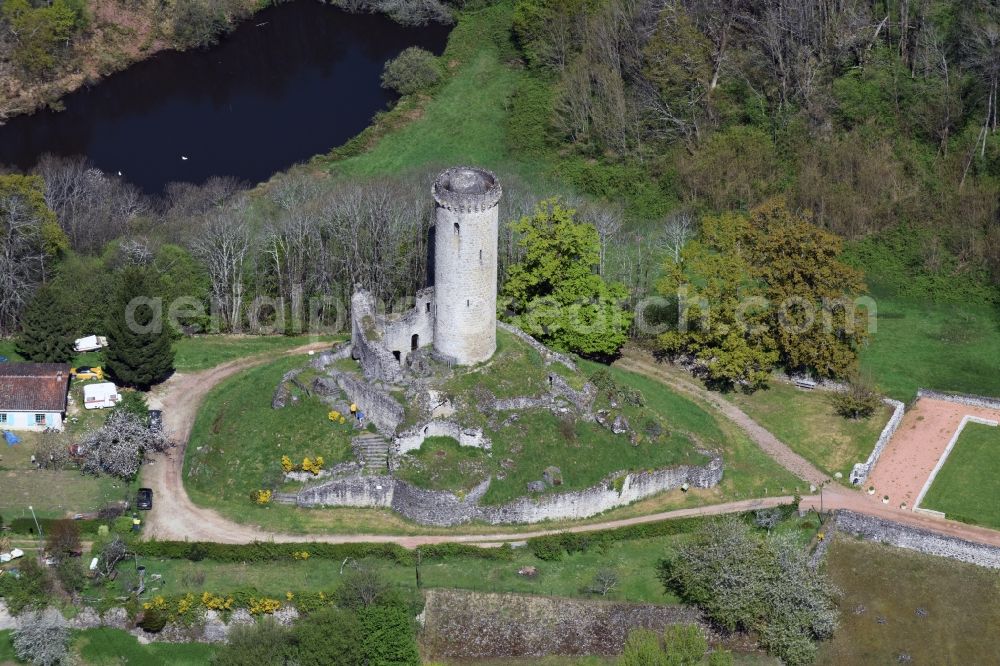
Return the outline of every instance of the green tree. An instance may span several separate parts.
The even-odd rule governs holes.
[[[324,666],[328,664],[364,664],[363,637],[361,623],[356,613],[335,608],[325,608],[298,621],[292,630],[291,639],[297,664],[301,666]]]
[[[75,356],[73,324],[62,307],[53,290],[48,286],[43,286],[36,293],[33,299],[21,316],[21,331],[16,343],[17,352],[26,359],[34,362],[61,363],[69,362]]]
[[[417,47],[408,47],[400,55],[386,63],[381,79],[383,87],[393,90],[402,95],[406,95],[425,90],[435,84],[440,79],[441,73],[437,58],[430,51]]]
[[[173,371],[174,356],[170,331],[162,315],[162,302],[158,300],[159,286],[155,277],[149,270],[139,267],[128,267],[122,271],[119,286],[108,315],[107,326],[108,347],[104,351],[107,368],[115,379],[125,386],[145,389],[166,379]]]
[[[765,384],[772,369],[779,363],[790,369],[808,371],[824,377],[843,377],[851,372],[869,332],[853,298],[865,289],[859,272],[840,261],[841,240],[788,211],[782,199],[775,199],[753,209],[749,215],[732,213],[703,219],[700,238],[685,246],[681,263],[667,262],[659,287],[662,296],[679,299],[679,326],[658,336],[660,350],[670,355],[691,355],[709,381],[722,386],[740,386],[751,390]]]
[[[512,266],[500,295],[501,315],[530,334],[559,349],[593,357],[611,357],[616,355],[626,340],[632,317],[622,306],[628,292],[623,284],[606,282],[595,270],[599,264],[600,242],[596,227],[577,221],[575,210],[566,207],[556,198],[539,203],[533,215],[523,217],[512,225],[518,236],[524,259]]]
[[[417,665],[421,663],[415,639],[413,623],[405,608],[398,604],[389,604],[366,607],[359,610],[358,614],[363,633],[362,648],[364,663],[381,666],[396,666]]]
[[[77,30],[87,24],[83,3],[79,0],[55,0],[36,7],[27,0],[6,0],[0,6],[0,15],[8,25],[17,42],[12,56],[16,62],[29,76],[39,76],[53,69],[59,62],[61,55],[66,49],[66,45]]]

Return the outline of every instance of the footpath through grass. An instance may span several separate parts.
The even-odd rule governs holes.
[[[922,502],[921,507],[944,512],[949,519],[1000,529],[1000,427],[968,422],[959,438]]]
[[[844,593],[840,600],[840,627],[831,640],[821,645],[817,664],[835,666],[846,664],[997,664],[997,628],[1000,624],[1000,572],[948,559],[837,536],[827,555],[827,567],[833,582]]]
[[[803,390],[783,382],[773,381],[768,389],[748,394],[733,392],[726,397],[803,457],[831,476],[836,472],[843,473],[843,483],[849,483],[849,474],[853,465],[868,458],[892,412],[888,406],[881,406],[871,418],[854,420],[837,415],[829,392]]]

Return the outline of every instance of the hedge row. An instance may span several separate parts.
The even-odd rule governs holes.
[[[296,554],[307,552],[309,558],[340,560],[348,558],[359,559],[373,558],[387,560],[398,564],[411,565],[416,561],[416,553],[397,544],[387,543],[355,543],[335,544],[312,542],[289,543],[257,542],[249,544],[224,544],[205,542],[154,541],[137,541],[133,546],[137,554],[145,557],[197,561],[205,560],[230,563],[255,563],[296,559]],[[512,557],[511,547],[487,549],[472,545],[453,543],[444,543],[418,547],[421,560],[460,557],[471,557],[494,560],[506,560]]]
[[[24,535],[32,535],[37,532],[35,520],[29,517],[25,518],[15,518],[7,525],[12,533]],[[97,535],[99,526],[109,524],[109,520],[94,519],[92,520],[78,520],[72,521],[78,528],[81,534]],[[63,519],[39,518],[37,522],[44,535],[49,532],[53,524]]]
[[[594,547],[602,547],[616,542],[694,533],[706,522],[704,516],[691,518],[673,519],[639,524],[599,531],[575,533],[566,532],[528,539],[528,546],[532,553],[541,560],[550,561],[560,560],[564,554],[587,551]],[[796,511],[796,505],[786,505],[781,507],[782,518],[786,519]],[[735,515],[752,524],[756,513],[751,511]]]

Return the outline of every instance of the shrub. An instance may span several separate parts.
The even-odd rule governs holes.
[[[846,390],[836,392],[832,399],[837,413],[846,418],[855,419],[866,419],[872,416],[881,404],[881,399],[869,378],[859,375],[855,375],[850,379]]]
[[[283,664],[289,648],[289,632],[271,619],[267,618],[256,624],[234,627],[230,630],[227,644],[219,649],[212,659],[213,666],[244,666],[248,664]]]
[[[138,626],[148,633],[157,633],[163,630],[167,623],[168,617],[164,611],[155,608],[151,608],[143,611],[141,618],[138,623]]]
[[[417,47],[409,47],[394,59],[387,62],[382,77],[382,87],[396,91],[402,95],[409,95],[429,88],[440,80],[441,73],[437,58],[427,50]]]
[[[272,491],[268,489],[260,489],[252,492],[250,497],[253,502],[258,505],[266,505],[271,502],[273,495]]]

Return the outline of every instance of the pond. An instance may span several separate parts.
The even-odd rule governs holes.
[[[0,163],[29,171],[45,153],[65,156],[84,155],[109,175],[118,173],[148,193],[159,193],[171,181],[200,183],[212,176],[229,176],[255,183],[295,163],[327,151],[362,131],[396,96],[379,85],[383,64],[409,46],[420,46],[440,55],[447,41],[448,26],[403,27],[380,15],[352,15],[318,2],[301,0],[261,11],[209,50],[166,51],[64,98],[64,112],[46,111],[15,118],[0,128]]]

